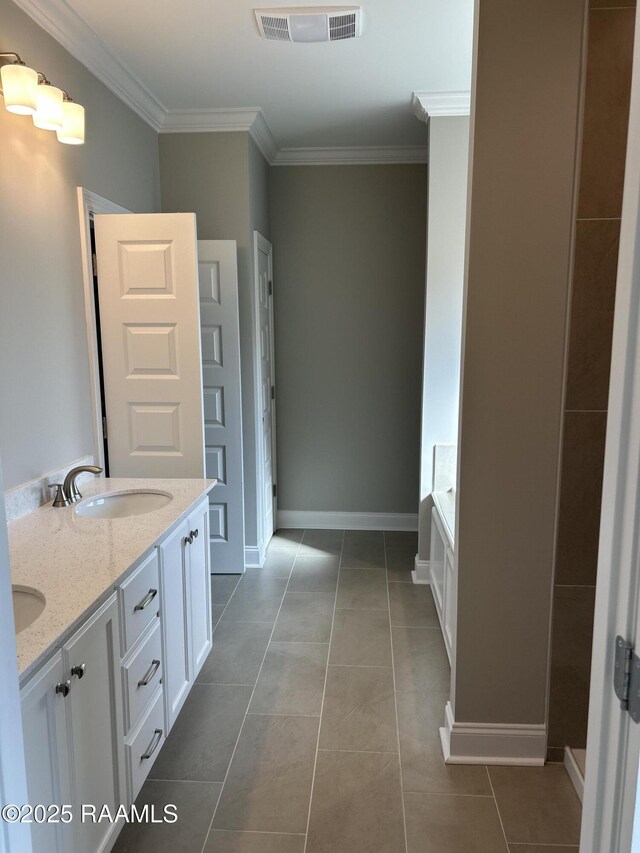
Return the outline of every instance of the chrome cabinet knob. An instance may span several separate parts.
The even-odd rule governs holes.
[[[197,538],[199,534],[199,530],[197,528],[194,530],[189,531],[189,535],[184,538],[184,542],[187,544],[192,544],[195,538]]]
[[[86,667],[86,663],[84,662],[79,665],[76,665],[71,668],[71,676],[75,676],[79,679],[82,679],[85,673]]]
[[[55,688],[55,693],[61,695],[66,698],[70,691],[71,687],[71,683],[68,679],[67,681],[58,683]]]

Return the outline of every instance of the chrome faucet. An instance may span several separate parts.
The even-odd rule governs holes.
[[[84,472],[96,474],[102,473],[103,469],[96,466],[79,466],[70,470],[66,476],[62,488],[63,494],[69,503],[74,503],[80,500],[82,496],[76,483],[76,479],[79,474]]]

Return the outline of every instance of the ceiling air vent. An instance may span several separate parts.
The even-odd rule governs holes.
[[[255,10],[258,26],[263,39],[296,42],[321,42],[342,40],[355,38],[360,35],[361,21],[361,7],[336,6],[334,7],[301,7],[262,9]]]

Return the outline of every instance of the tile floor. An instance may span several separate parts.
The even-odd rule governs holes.
[[[516,853],[578,853],[581,806],[561,765],[532,768],[444,766],[438,734],[449,689],[449,668],[429,587],[412,585],[410,573],[417,545],[415,533],[287,530],[274,535],[264,568],[247,570],[244,576],[214,576],[214,647],[139,797],[139,804],[176,804],[180,820],[174,825],[126,826],[117,843],[115,853]]]

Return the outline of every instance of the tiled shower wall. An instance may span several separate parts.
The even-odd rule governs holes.
[[[636,0],[590,0],[583,132],[577,218],[566,388],[554,599],[548,753],[548,760],[562,761],[564,746],[586,747],[586,739],[597,556],[613,318],[629,105]]]

